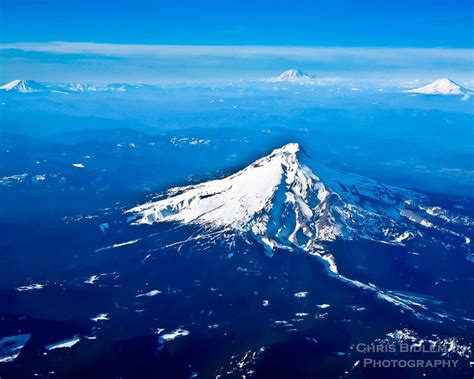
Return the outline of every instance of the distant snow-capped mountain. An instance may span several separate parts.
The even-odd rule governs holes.
[[[447,78],[443,78],[435,81],[425,86],[418,88],[413,89],[406,91],[408,93],[430,95],[459,95],[463,96],[472,94],[472,91],[462,86]]]
[[[133,85],[120,83],[112,84],[77,83],[53,83],[43,84],[30,80],[24,80],[16,79],[0,87],[0,90],[9,92],[26,93],[46,92],[63,93],[63,94],[74,93],[114,92],[118,93],[125,92],[131,89],[144,87],[140,85]]]
[[[272,83],[284,82],[295,83],[302,83],[310,81],[314,79],[314,76],[308,74],[298,69],[292,69],[286,71],[279,75],[279,76],[268,79],[265,81]]]
[[[25,80],[17,79],[10,82],[0,86],[0,90],[7,91],[23,93],[31,93],[36,92],[45,91],[48,89],[40,84],[34,81],[30,80]]]

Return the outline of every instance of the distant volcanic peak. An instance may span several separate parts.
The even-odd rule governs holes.
[[[299,69],[292,69],[284,72],[277,77],[271,78],[267,80],[270,82],[303,82],[308,81],[314,79],[314,77],[313,76],[306,73]]]
[[[37,92],[60,93],[64,94],[67,93],[75,93],[79,92],[83,93],[88,92],[94,93],[105,92],[113,92],[120,93],[125,92],[130,88],[137,88],[127,84],[116,83],[114,84],[97,84],[75,83],[52,83],[45,85],[29,80],[17,79],[0,86],[0,91],[5,91],[15,93],[33,93]]]
[[[463,95],[470,94],[472,91],[456,83],[448,78],[442,78],[444,79],[439,79],[425,86],[418,88],[412,89],[405,92],[416,94],[435,95]]]
[[[45,89],[45,87],[34,81],[30,80],[28,80],[16,79],[2,86],[0,86],[0,90],[16,92],[25,93],[37,92]]]

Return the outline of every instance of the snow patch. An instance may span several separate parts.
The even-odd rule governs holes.
[[[301,291],[303,292],[298,292],[293,295],[297,298],[306,298],[308,296],[309,292],[305,291]]]
[[[31,337],[31,334],[20,334],[22,335],[11,336],[5,337],[0,339],[0,363],[6,363],[13,362],[19,355],[24,347]]]
[[[139,297],[150,297],[157,296],[157,295],[162,293],[161,291],[157,290],[151,290],[151,291],[144,293],[143,293],[136,295],[137,299]]]
[[[317,308],[325,309],[330,307],[330,304],[320,304],[315,306],[319,307]]]
[[[80,341],[80,337],[76,335],[77,336],[71,337],[73,338],[63,340],[59,342],[49,345],[48,344],[45,348],[49,351],[51,351],[57,349],[66,348],[70,348],[75,345]]]
[[[100,321],[107,321],[109,320],[108,315],[108,313],[100,313],[95,317],[91,318],[91,321],[97,322]]]
[[[41,289],[45,287],[44,286],[43,284],[36,283],[28,285],[17,287],[16,290],[22,292],[20,291],[25,291]]]
[[[172,331],[172,332],[164,334],[159,337],[159,342],[163,343],[175,340],[177,338],[188,336],[190,332],[186,330],[181,328],[177,328]]]

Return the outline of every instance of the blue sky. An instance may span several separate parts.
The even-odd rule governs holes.
[[[200,79],[211,74],[224,78],[256,78],[295,66],[329,75],[383,75],[388,71],[408,79],[445,74],[459,76],[458,80],[472,80],[474,33],[474,4],[466,0],[397,0],[332,0],[294,1],[171,0],[167,1],[123,0],[108,1],[74,0],[1,0],[0,28],[2,68],[0,75],[2,80],[20,76],[41,80],[85,80],[120,81],[122,77],[135,81],[160,81],[164,78]],[[261,55],[249,50],[249,46],[263,46]],[[183,45],[178,53],[165,45]],[[302,55],[301,48],[312,48]],[[65,41],[61,45],[50,41]]]
[[[473,2],[469,0],[314,0],[309,1],[287,0],[251,0],[165,0],[116,0],[112,1],[84,0],[2,0],[2,41],[7,42],[46,41],[82,41],[136,44],[264,45],[333,46],[458,47],[473,47]]]

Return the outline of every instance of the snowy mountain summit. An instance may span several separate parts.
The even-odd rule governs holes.
[[[34,81],[28,80],[23,80],[17,79],[10,82],[0,86],[0,90],[7,91],[23,93],[29,93],[42,91],[46,89],[45,87],[38,83]]]
[[[443,78],[435,81],[425,86],[418,88],[413,89],[406,91],[408,93],[430,95],[468,95],[472,94],[472,91],[462,86],[447,78]]]
[[[31,80],[23,80],[17,79],[0,86],[0,91],[4,91],[14,93],[22,93],[26,94],[39,92],[48,93],[70,94],[77,93],[96,93],[107,92],[122,93],[132,89],[142,88],[142,85],[134,85],[122,83],[103,84],[93,83],[45,83],[44,85]]]
[[[301,70],[297,69],[292,69],[284,72],[278,76],[273,78],[268,79],[265,81],[273,83],[284,82],[296,83],[307,82],[313,80],[314,78],[313,76],[306,73]]]
[[[302,250],[315,255],[321,244],[338,239],[367,239],[402,246],[406,241],[433,231],[446,235],[457,245],[468,243],[465,237],[451,230],[448,226],[457,222],[465,223],[470,221],[450,214],[439,207],[430,207],[424,204],[424,196],[411,191],[390,187],[358,175],[344,173],[319,164],[307,156],[297,143],[290,143],[276,150],[239,171],[227,177],[198,184],[169,190],[165,198],[132,208],[128,212],[133,214],[135,225],[168,222],[202,226],[205,231],[223,231],[227,234],[249,236],[262,244],[270,254],[277,248]]]

